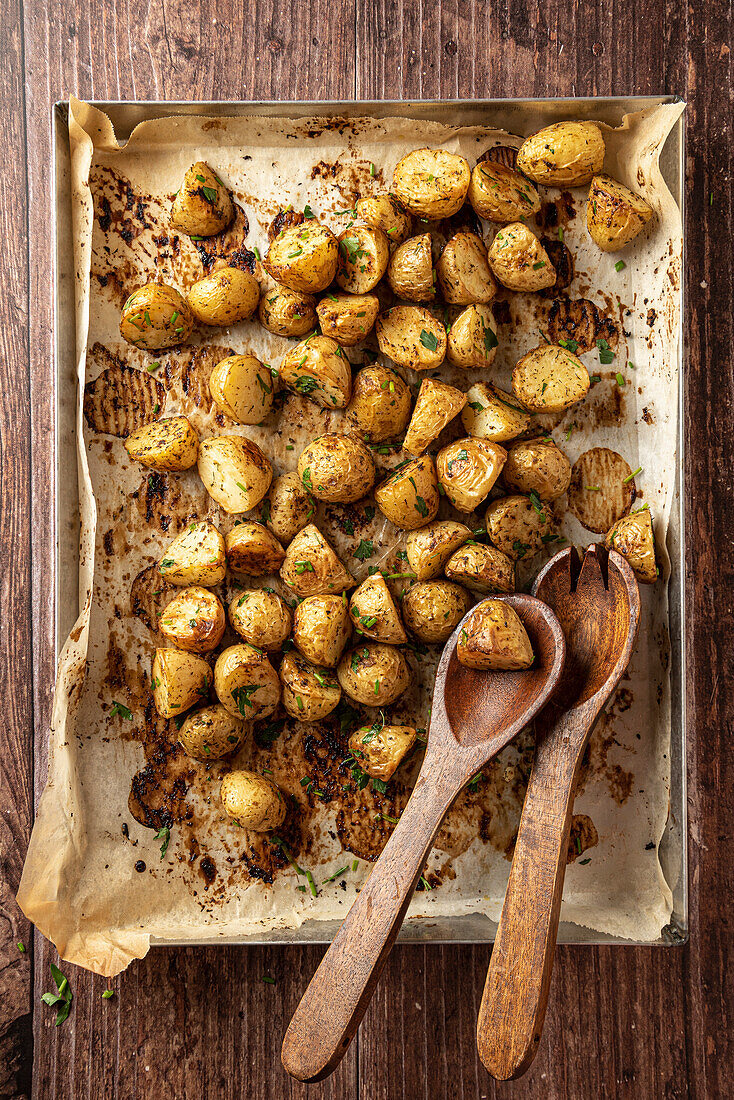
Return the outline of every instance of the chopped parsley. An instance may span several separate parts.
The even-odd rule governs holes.
[[[129,721],[131,721],[133,717],[131,710],[123,704],[116,701],[114,701],[109,713],[111,718],[119,714],[119,715]],[[171,563],[161,563],[164,564],[173,564]]]
[[[353,555],[356,558],[361,561],[365,561],[369,557],[370,557],[375,553],[373,541],[369,540],[361,539],[359,544]]]
[[[612,363],[614,359],[614,354],[608,343],[605,339],[600,338],[596,342],[599,353],[599,360],[604,366]]]
[[[438,346],[438,339],[435,334],[422,329],[420,335],[420,343],[430,351],[435,352]]]

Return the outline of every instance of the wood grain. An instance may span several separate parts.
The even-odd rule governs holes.
[[[32,782],[38,794],[44,780],[53,649],[51,631],[54,532],[49,525],[53,410],[50,104],[71,94],[100,98],[385,98],[676,93],[688,99],[689,215],[687,420],[689,549],[688,681],[691,943],[681,950],[560,947],[540,1054],[525,1079],[495,1088],[476,1059],[474,1028],[489,950],[481,947],[398,947],[393,954],[341,1074],[307,1095],[372,1100],[463,1100],[470,1097],[623,1098],[725,1097],[734,1094],[732,922],[729,913],[734,887],[732,741],[734,737],[734,612],[729,592],[734,563],[731,348],[734,344],[732,277],[731,6],[728,0],[615,0],[603,6],[544,0],[530,6],[509,0],[349,0],[345,3],[217,0],[197,7],[179,0],[90,1],[6,0],[0,54],[3,132],[7,148],[1,220],[6,257],[0,325],[0,514],[13,562],[0,579],[4,625],[0,642],[2,757],[0,772],[3,934],[0,943],[0,1097],[30,1094],[30,1011],[34,1017],[34,1096],[39,1097],[267,1097],[271,1100],[307,1094],[279,1069],[278,1051],[284,1027],[323,952],[318,948],[157,950],[119,980],[120,1000],[102,1001],[100,980],[74,971],[75,1009],[59,1030],[37,998],[49,985],[50,947],[37,940],[31,1001],[29,956],[17,953],[16,939],[30,942],[12,900],[30,827]],[[275,987],[261,982],[263,972],[278,978]]]

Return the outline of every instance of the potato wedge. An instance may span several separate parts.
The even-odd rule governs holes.
[[[347,651],[341,659],[337,668],[337,678],[342,689],[349,698],[371,707],[382,707],[391,704],[406,690],[410,683],[410,672],[404,656],[397,647],[374,642],[369,642]]]
[[[653,216],[653,209],[645,200],[621,183],[606,175],[595,175],[591,182],[587,206],[587,227],[590,235],[601,250],[608,252],[615,252],[625,247],[637,236]]]
[[[541,500],[552,501],[561,496],[568,488],[571,477],[571,465],[567,457],[552,440],[539,438],[530,440],[517,442],[507,451],[507,459],[503,468],[503,479],[506,486],[512,491],[528,494],[534,491]]]
[[[632,568],[638,581],[647,584],[656,583],[659,572],[656,562],[654,537],[650,509],[646,506],[619,519],[608,532],[604,540],[604,545],[609,549],[615,550],[625,558]]]
[[[481,369],[489,367],[495,358],[498,341],[492,310],[488,305],[469,305],[458,316],[448,332],[447,360],[454,365],[466,369]]]
[[[282,544],[287,546],[299,531],[303,529],[311,520],[315,513],[316,506],[314,498],[307,492],[297,472],[291,471],[276,478],[272,483],[266,500],[263,505],[262,517],[269,528]]]
[[[520,359],[513,370],[512,387],[515,397],[529,411],[541,413],[561,412],[584,398],[589,389],[590,381],[587,369],[576,355],[564,348],[546,344],[533,349]]]
[[[457,660],[466,667],[484,670],[515,670],[529,668],[534,660],[532,645],[521,619],[510,605],[500,599],[488,599],[479,604],[471,613],[460,633],[457,645]]]
[[[423,379],[421,385],[408,429],[403,444],[403,449],[414,456],[421,455],[466,404],[466,394],[452,386],[432,379]]]
[[[606,534],[614,524],[629,512],[636,496],[636,488],[632,469],[623,457],[609,448],[596,447],[586,451],[574,462],[568,493],[568,508],[585,527],[594,532]]]
[[[346,599],[339,595],[328,595],[322,594],[307,598],[297,605],[293,614],[293,642],[302,655],[312,664],[328,668],[335,668],[351,635],[351,624]]]
[[[525,177],[515,169],[502,163],[485,160],[477,164],[472,172],[468,193],[468,199],[476,213],[482,218],[496,223],[507,224],[538,213],[541,207],[540,197],[537,188]]]
[[[436,293],[432,254],[432,245],[430,232],[408,239],[393,252],[387,271],[388,283],[397,296],[411,302],[424,302],[433,301]]]
[[[225,547],[228,567],[237,575],[261,576],[277,573],[285,558],[285,551],[273,534],[262,524],[255,521],[245,521],[235,525],[225,537]]]
[[[151,282],[136,290],[127,300],[123,306],[119,328],[121,336],[130,344],[144,350],[159,350],[186,343],[191,335],[194,323],[193,314],[187,302],[177,290],[171,286]]]
[[[489,266],[487,250],[481,238],[470,231],[464,230],[455,234],[446,244],[438,260],[436,270],[439,285],[445,301],[451,304],[467,305],[472,304],[488,304],[497,293],[497,284]]]
[[[287,228],[270,244],[264,266],[275,281],[294,291],[304,294],[314,294],[325,289],[330,285],[336,274],[339,252],[337,239],[329,229],[313,220]]]
[[[342,289],[352,294],[361,295],[368,294],[379,282],[387,269],[390,254],[388,240],[385,234],[380,230],[368,225],[352,224],[350,228],[341,233],[338,239],[338,262],[335,280]]]
[[[357,633],[375,641],[396,645],[404,644],[407,639],[397,608],[383,575],[378,572],[366,578],[353,593],[349,605],[349,615]]]
[[[602,168],[605,154],[604,139],[598,126],[591,122],[570,121],[556,123],[544,128],[525,140],[518,153],[517,160],[517,169],[535,182],[548,186],[572,187],[588,183],[594,174]]]
[[[199,475],[210,496],[229,514],[246,512],[255,507],[266,494],[272,479],[272,466],[255,442],[242,436],[218,436],[202,441],[199,448],[198,467]]]
[[[351,399],[346,409],[346,415],[370,443],[379,443],[402,434],[410,418],[411,404],[411,391],[402,378],[392,369],[376,364],[359,370],[354,378]]]
[[[225,775],[222,780],[220,792],[221,803],[225,812],[243,828],[256,832],[268,832],[282,825],[286,815],[286,804],[284,795],[276,784],[267,777],[248,770],[236,770]]]
[[[361,769],[369,776],[385,782],[389,781],[404,758],[408,755],[418,737],[414,727],[376,724],[372,726],[364,726],[354,732],[349,738],[348,747]]]
[[[273,378],[269,369],[253,354],[230,356],[220,361],[209,376],[209,387],[212,398],[218,409],[235,421],[249,425],[260,424],[272,410],[274,387]]]
[[[473,511],[485,500],[500,474],[506,461],[507,452],[497,444],[484,439],[469,437],[452,442],[440,451],[435,462],[439,481],[452,504],[459,510],[467,513]]]
[[[432,220],[447,218],[456,213],[463,205],[469,185],[471,174],[469,164],[462,156],[440,149],[421,148],[408,153],[396,165],[393,177],[393,190],[400,203],[415,216]]]
[[[386,235],[390,248],[394,248],[408,238],[412,231],[412,217],[401,205],[393,195],[386,194],[361,197],[356,203],[355,212],[360,221],[382,231]]]
[[[342,347],[354,346],[366,338],[373,329],[379,310],[379,300],[375,294],[349,294],[345,293],[335,294],[331,293],[322,298],[317,308],[317,314],[322,334],[333,339]]]
[[[494,593],[508,593],[515,590],[515,569],[513,561],[502,551],[493,546],[472,541],[468,541],[451,556],[445,566],[445,571],[447,578],[463,585],[473,592],[481,594]]]
[[[380,315],[376,323],[376,333],[380,351],[400,366],[418,370],[428,370],[438,368],[446,356],[447,339],[445,327],[424,308],[414,306],[397,306]]]
[[[550,509],[535,497],[513,495],[494,501],[489,507],[486,516],[486,527],[491,542],[514,562],[525,557],[531,557],[545,546],[551,545],[558,540],[557,523]]]
[[[250,725],[234,718],[220,703],[203,708],[187,716],[178,734],[178,739],[188,756],[202,762],[217,760],[239,751],[250,729]]]
[[[229,605],[229,619],[234,631],[247,642],[270,653],[280,651],[290,634],[292,623],[291,614],[284,600],[270,588],[240,590],[232,599]]]
[[[232,716],[249,721],[261,720],[274,712],[280,699],[280,682],[277,674],[265,653],[259,648],[243,642],[224,649],[217,659],[214,670],[214,687],[219,701]]]
[[[160,471],[182,471],[194,466],[197,460],[199,441],[196,431],[185,416],[175,416],[146,424],[129,435],[125,441],[125,448],[130,456],[148,468]]]
[[[338,343],[327,336],[313,335],[295,346],[282,360],[278,372],[279,379],[286,388],[325,408],[343,408],[348,404],[351,394],[351,371],[349,362]]]
[[[438,512],[439,496],[435,467],[432,457],[426,455],[408,461],[395,469],[375,490],[375,500],[381,512],[395,525],[405,530],[412,530],[424,526],[432,521]]]
[[[281,580],[298,596],[304,598],[312,595],[338,593],[355,586],[355,580],[340,560],[333,549],[322,534],[314,524],[310,524],[297,533],[286,552],[286,558],[280,571]]]
[[[158,628],[169,646],[189,652],[200,653],[211,652],[221,641],[226,623],[224,609],[218,597],[212,592],[200,586],[193,586],[182,591],[167,605],[158,621]]]
[[[472,535],[471,529],[464,524],[451,520],[433,522],[418,530],[412,531],[407,535],[406,548],[408,562],[418,581],[425,581],[439,576],[450,558]]]
[[[187,300],[191,310],[197,322],[212,326],[228,326],[247,319],[253,314],[259,303],[260,291],[258,282],[249,272],[236,267],[226,267],[218,270],[193,284],[189,290]]]
[[[274,282],[263,289],[258,308],[258,317],[263,327],[273,334],[290,337],[302,337],[315,329],[317,325],[316,299],[312,295],[295,291]]]
[[[498,281],[511,290],[533,292],[552,286],[556,280],[556,273],[549,256],[538,239],[527,226],[521,223],[513,223],[499,230],[489,250],[489,262],[492,270]]]
[[[212,677],[211,669],[204,659],[194,654],[173,648],[156,648],[152,669],[152,680],[154,704],[160,716],[166,719],[177,717],[196,704],[206,699],[211,685]]]
[[[312,665],[299,652],[289,652],[284,656],[280,669],[280,677],[282,685],[282,702],[285,710],[292,718],[304,722],[317,722],[328,716],[338,705],[341,699],[342,691],[334,671]]]
[[[483,438],[499,443],[509,441],[528,430],[532,422],[532,415],[516,399],[513,395],[499,389],[491,383],[480,382],[471,387],[467,394],[467,403],[462,412],[462,423],[468,434],[474,437]]]
[[[298,472],[305,488],[318,500],[333,503],[352,503],[364,497],[372,488],[375,478],[375,465],[370,449],[358,438],[337,433],[328,433],[314,439],[302,452],[298,461]]]
[[[408,590],[402,602],[402,609],[405,623],[409,631],[421,641],[430,644],[439,644],[445,642],[471,606],[471,598],[466,590],[459,585],[445,580],[433,580],[416,584]]]
[[[198,585],[205,587],[212,587],[218,584],[224,579],[226,572],[225,541],[219,530],[209,520],[191,524],[172,541],[158,563],[158,571],[164,580],[171,584],[182,586]]]
[[[208,237],[218,234],[228,227],[235,217],[235,210],[228,190],[217,175],[205,162],[200,161],[195,163],[187,170],[182,184],[173,201],[170,219],[171,228],[193,237]]]

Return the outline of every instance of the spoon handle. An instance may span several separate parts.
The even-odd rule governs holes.
[[[453,777],[438,766],[429,780],[423,776],[429,771],[426,765],[406,806],[381,855],[313,977],[295,1012],[285,1035],[281,1056],[284,1067],[290,1075],[301,1081],[319,1080],[333,1071],[344,1055],[362,1019],[400,927],[429,852],[446,812],[466,777]]]
[[[496,1080],[509,1080],[523,1075],[534,1059],[541,1036],[550,987],[565,872],[576,779],[588,722],[579,727],[579,717],[565,714],[538,744],[523,808],[509,880],[480,1007],[477,1029],[477,1046],[482,1063]],[[581,741],[581,749],[577,752],[568,744],[574,745]]]

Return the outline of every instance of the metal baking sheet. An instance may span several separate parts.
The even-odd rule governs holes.
[[[261,115],[265,117],[341,116],[406,117],[455,125],[487,124],[501,111],[506,128],[522,135],[565,118],[594,119],[617,127],[626,113],[677,101],[675,96],[451,101],[181,102],[94,102],[109,116],[121,141],[126,139],[139,122],[178,114],[216,116]],[[55,376],[56,398],[55,447],[55,639],[57,656],[78,615],[79,518],[76,446],[76,363],[68,115],[68,102],[59,102],[53,108],[55,219]],[[683,468],[685,463],[682,401],[684,369],[683,340],[681,336],[678,355],[678,465],[666,542],[672,568],[669,582],[671,666],[671,781],[669,814],[659,851],[662,867],[673,893],[673,913],[657,944],[670,946],[684,943],[688,936],[685,743],[685,632]],[[494,941],[497,924],[479,913],[440,920],[415,918],[405,921],[399,937],[402,942],[473,943]],[[295,930],[279,930],[231,940],[202,937],[200,945],[231,943],[329,943],[341,922],[309,920]],[[685,219],[684,200],[685,116],[681,116],[671,131],[660,157],[661,172]],[[562,921],[558,936],[559,943],[633,945],[635,941],[607,935]],[[681,279],[680,305],[683,316],[684,287]]]

